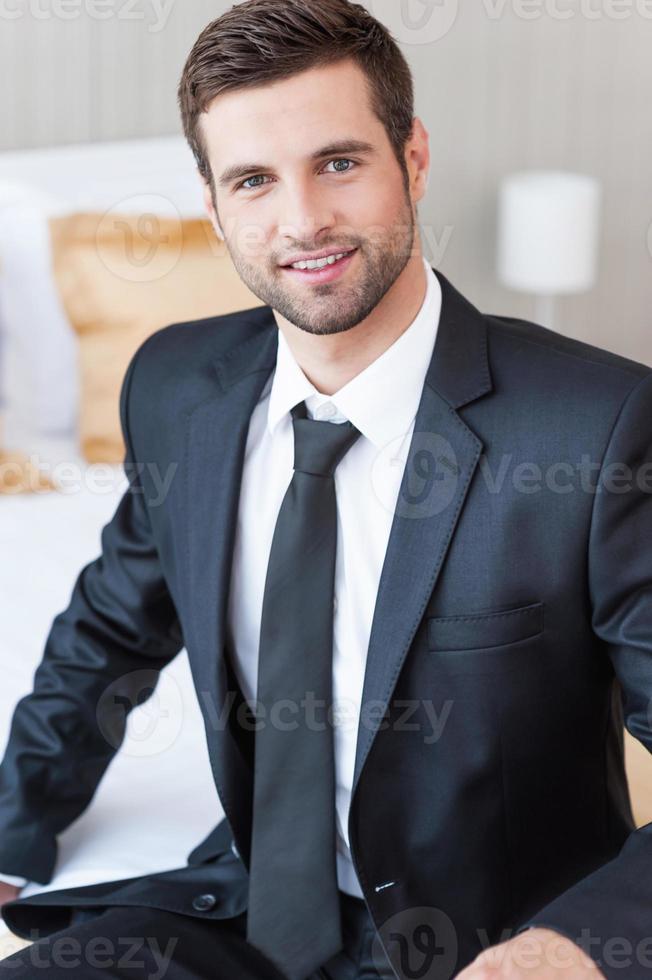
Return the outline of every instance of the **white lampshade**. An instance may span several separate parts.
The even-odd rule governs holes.
[[[499,197],[498,222],[498,275],[502,283],[510,288],[543,296],[552,296],[589,290],[595,282],[600,223],[601,187],[597,180],[589,176],[558,171],[528,171],[509,175],[502,181]]]

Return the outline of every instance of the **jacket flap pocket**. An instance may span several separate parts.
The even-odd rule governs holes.
[[[537,635],[543,630],[543,618],[544,602],[537,602],[525,606],[492,612],[462,613],[452,616],[434,617],[428,618],[428,641],[430,649],[445,650],[458,650],[490,647],[510,643]]]

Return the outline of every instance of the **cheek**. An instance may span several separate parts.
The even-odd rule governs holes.
[[[382,187],[367,187],[352,194],[348,214],[348,223],[353,225],[358,233],[371,242],[375,239],[383,241],[393,237],[398,233],[405,233],[410,222],[410,212],[402,184]],[[346,216],[342,218],[346,223]]]
[[[229,247],[235,258],[246,264],[259,264],[265,259],[269,260],[270,251],[275,241],[274,230],[274,224],[257,212],[254,217],[253,210],[250,215],[245,216],[240,213],[236,216],[233,212],[225,218],[223,229],[228,237]]]

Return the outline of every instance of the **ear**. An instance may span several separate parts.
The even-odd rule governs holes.
[[[205,209],[218,238],[224,241],[225,237],[221,228],[213,203],[210,187],[203,177],[198,169],[196,169],[201,182]]]
[[[408,165],[411,171],[413,190],[413,197],[415,201],[422,200],[427,190],[430,172],[430,164],[429,135],[419,117],[414,117],[412,134],[407,147],[407,157]]]

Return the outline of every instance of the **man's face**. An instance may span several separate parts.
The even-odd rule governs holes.
[[[297,327],[311,334],[333,334],[352,328],[366,318],[394,284],[414,254],[416,201],[426,188],[423,169],[412,163],[409,168],[410,190],[384,128],[370,108],[366,75],[349,59],[333,65],[312,69],[280,82],[226,93],[215,98],[201,120],[215,185],[215,202],[205,184],[205,204],[217,234],[222,237],[241,279],[257,297]],[[299,271],[286,267],[296,255],[351,252],[354,254],[319,273]],[[416,139],[424,141],[422,126]]]

